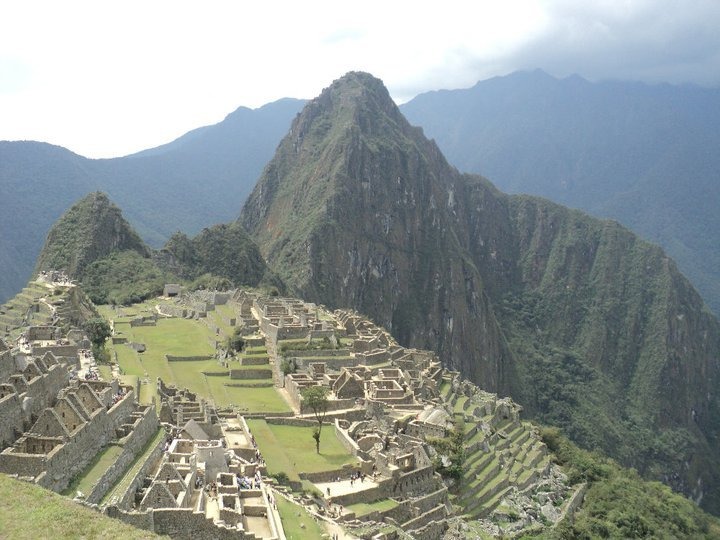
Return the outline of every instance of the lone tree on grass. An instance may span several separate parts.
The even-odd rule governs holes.
[[[328,388],[320,386],[312,386],[304,388],[301,392],[303,400],[303,404],[312,410],[315,417],[319,425],[313,429],[313,439],[315,440],[317,453],[319,454],[321,432],[328,405]]]

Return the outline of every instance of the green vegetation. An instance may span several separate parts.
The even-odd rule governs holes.
[[[149,256],[149,251],[138,235],[123,218],[120,209],[109,201],[108,197],[104,193],[94,192],[82,199],[65,212],[49,231],[45,245],[38,258],[36,272],[43,270],[63,270],[72,278],[83,279],[86,267],[93,262],[103,258],[115,251],[133,250],[142,256]]]
[[[261,419],[247,419],[248,424],[267,463],[269,474],[274,475],[283,471],[291,481],[299,482],[298,472],[318,472],[337,469],[346,464],[351,464],[357,461],[345,448],[332,430],[325,430],[321,437],[322,453],[317,453],[312,435],[313,427],[290,426],[270,424]]]
[[[313,430],[312,436],[316,444],[316,452],[320,454],[320,445],[321,435],[324,419],[327,412],[328,404],[328,394],[329,390],[325,387],[319,386],[310,386],[301,390],[302,400],[303,405],[309,408],[313,413],[318,424]]]
[[[295,540],[318,539],[323,537],[326,532],[305,509],[291,502],[280,496],[276,496],[277,505],[285,533],[285,537],[289,540]]]
[[[336,337],[332,340],[326,336],[322,338],[309,340],[305,339],[279,340],[279,350],[282,356],[295,351],[331,350],[342,348],[340,342]]]
[[[465,439],[465,426],[462,420],[458,418],[449,436],[441,438],[428,437],[427,442],[434,447],[437,452],[434,463],[435,468],[441,475],[456,479],[461,479],[465,470],[464,466],[466,454],[464,445]],[[446,459],[444,464],[443,457]]]
[[[587,482],[589,486],[581,510],[575,513],[574,520],[565,520],[554,530],[543,532],[540,536],[544,538],[680,538],[717,538],[720,534],[720,520],[703,512],[693,503],[661,483],[642,480],[635,470],[622,468],[613,461],[598,454],[582,450],[570,442],[555,428],[547,428],[542,431],[543,440],[567,473],[571,483]]]
[[[94,485],[107,470],[116,460],[123,450],[122,446],[116,445],[109,445],[99,452],[84,471],[61,493],[64,495],[73,497],[78,490],[86,496],[87,496]]]
[[[155,535],[107,517],[95,511],[75,503],[51,491],[0,474],[0,538],[19,540],[34,540],[40,538],[67,539],[88,538],[116,539],[120,540],[160,538]]]
[[[95,304],[109,304],[127,305],[140,302],[161,294],[165,283],[174,282],[178,279],[171,274],[160,269],[152,259],[143,256],[135,251],[127,250],[114,252],[106,257],[93,261],[86,269],[82,279],[82,286]]]
[[[392,499],[383,499],[369,503],[357,503],[346,506],[346,509],[355,513],[357,517],[361,517],[376,511],[383,512],[394,508],[398,506],[398,503]]]
[[[95,358],[103,357],[105,341],[112,335],[112,332],[109,324],[103,317],[95,317],[88,320],[84,323],[83,328],[87,335],[92,345],[92,348]]]
[[[193,280],[193,288],[203,287],[223,290],[235,285],[256,286],[261,283],[282,288],[281,282],[269,271],[257,247],[240,224],[236,222],[229,224],[222,224],[203,229],[193,240],[180,232],[173,234],[162,250],[173,258],[173,267],[179,268],[180,277]]]
[[[245,344],[245,340],[242,335],[240,328],[236,328],[233,333],[233,335],[227,338],[226,347],[228,351],[235,352],[239,352],[244,348]]]

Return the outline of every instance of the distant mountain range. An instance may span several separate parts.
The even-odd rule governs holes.
[[[399,108],[405,116],[435,140],[450,162],[463,171],[481,173],[507,192],[536,194],[598,216],[613,218],[669,251],[717,315],[720,310],[720,157],[720,91],[689,86],[651,85],[623,82],[590,83],[577,76],[559,80],[539,71],[517,73],[484,81],[469,89],[422,94]],[[125,210],[127,218],[148,244],[159,248],[177,229],[191,235],[212,224],[233,220],[304,100],[285,99],[254,110],[240,108],[217,125],[199,128],[166,145],[121,158],[91,161],[61,148],[34,142],[0,142],[0,200],[4,202],[0,218],[0,301],[10,297],[25,284],[51,224],[76,200],[94,190],[104,191]]]
[[[254,110],[241,107],[218,124],[197,129],[166,145],[121,158],[101,160],[90,160],[59,147],[37,142],[0,142],[0,200],[4,204],[0,216],[0,301],[4,301],[22,288],[29,278],[50,226],[76,201],[96,189],[105,192],[124,209],[126,216],[144,240],[154,247],[160,247],[177,230],[192,235],[213,224],[233,220],[292,119],[302,106],[303,100],[284,99]]]
[[[418,96],[400,108],[411,123],[422,126],[427,136],[434,138],[450,162],[463,171],[481,173],[507,192],[541,195],[562,204],[584,210],[596,216],[614,218],[642,236],[663,246],[694,284],[717,315],[720,311],[720,90],[690,86],[652,85],[628,82],[589,82],[577,76],[559,80],[541,71],[516,73],[483,81],[469,89],[431,92]]]

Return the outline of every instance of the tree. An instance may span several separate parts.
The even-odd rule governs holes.
[[[320,386],[312,386],[304,388],[301,392],[303,400],[303,404],[311,409],[319,425],[313,431],[313,439],[315,440],[317,453],[319,454],[320,440],[321,432],[328,405],[328,388]]]
[[[92,344],[100,349],[104,345],[105,341],[112,335],[111,329],[109,323],[104,319],[100,317],[95,317],[86,321],[83,328]]]
[[[227,338],[227,348],[229,353],[234,353],[242,351],[246,343],[244,338],[242,335],[242,328],[236,328],[232,336]]]
[[[105,342],[112,334],[109,322],[99,316],[88,320],[84,323],[83,328],[92,344],[93,354],[96,358],[101,360]]]
[[[294,358],[283,358],[281,365],[281,370],[284,376],[293,373],[297,372],[297,364]]]

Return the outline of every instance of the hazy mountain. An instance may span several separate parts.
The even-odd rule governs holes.
[[[535,418],[561,426],[585,447],[601,449],[645,475],[664,480],[716,512],[720,511],[719,416],[720,323],[703,309],[703,301],[660,248],[643,241],[615,222],[602,221],[536,197],[503,195],[482,177],[461,174],[448,164],[436,145],[405,120],[380,81],[364,73],[351,73],[331,84],[298,115],[244,206],[240,218],[271,266],[297,295],[329,305],[356,308],[390,330],[404,345],[436,349],[448,367],[457,369],[486,389],[513,395]]]
[[[462,170],[487,175],[503,190],[541,195],[569,206],[579,208],[598,216],[615,218],[646,238],[659,243],[673,256],[716,314],[720,312],[720,151],[720,90],[690,86],[652,85],[628,82],[591,83],[577,76],[558,80],[541,71],[521,72],[480,82],[471,89],[423,93],[400,108],[411,123],[422,126],[427,136],[434,138],[450,162]]]
[[[3,210],[0,214],[0,302],[18,292],[28,280],[49,228],[71,204],[89,192],[99,190],[107,193],[125,211],[127,219],[149,245],[160,247],[177,229],[193,236],[209,224],[235,219],[238,208],[251,189],[303,101],[286,98],[255,110],[242,107],[218,124],[197,129],[166,145],[126,157],[104,160],[90,160],[59,147],[37,142],[0,142],[0,198],[3,202]]]

